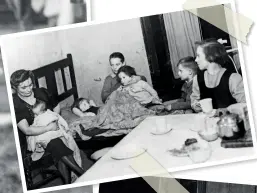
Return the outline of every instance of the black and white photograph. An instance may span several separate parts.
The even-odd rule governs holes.
[[[91,0],[0,0],[0,36],[7,34],[21,32],[65,25],[84,22],[91,21]],[[15,143],[12,126],[9,103],[7,93],[2,61],[1,50],[0,53],[0,95],[1,93],[0,101],[1,137],[0,144],[1,142],[0,167],[0,183],[1,191],[7,193],[17,192],[17,193],[22,191],[18,162]]]
[[[0,35],[20,32],[51,27],[66,25],[75,23],[86,22],[91,20],[91,4],[90,0],[0,0]]]
[[[23,184],[27,190],[35,190],[77,183],[86,185],[139,177],[131,167],[131,163],[147,153],[153,157],[162,167],[171,172],[248,160],[256,158],[255,143],[255,131],[252,121],[250,101],[244,66],[237,40],[218,28],[189,12],[184,10],[106,23],[76,24],[59,29],[55,28],[44,31],[37,30],[33,32],[1,36],[1,49],[9,99],[19,163]],[[209,10],[209,12],[215,11],[216,6],[198,8],[198,12]],[[227,22],[223,11],[224,18],[223,22]]]

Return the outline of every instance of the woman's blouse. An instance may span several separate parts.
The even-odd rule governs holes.
[[[241,75],[237,73],[232,73],[229,79],[229,89],[232,96],[237,102],[238,103],[244,103],[246,102],[244,90],[243,80]],[[217,74],[213,75],[209,74],[206,70],[204,73],[204,79],[206,87],[211,88],[217,87],[218,86],[223,75],[226,70],[225,68],[221,68],[221,69]],[[200,99],[200,93],[199,86],[197,78],[197,75],[196,75],[193,80],[193,85],[191,97],[191,107],[197,111],[196,105],[199,101]]]

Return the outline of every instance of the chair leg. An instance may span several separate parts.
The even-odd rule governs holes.
[[[33,185],[33,180],[31,170],[29,166],[25,168],[25,175],[26,179],[27,189],[30,189]]]

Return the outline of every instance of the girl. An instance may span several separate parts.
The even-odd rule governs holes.
[[[216,41],[202,41],[198,46],[196,51],[197,55],[196,60],[198,66],[201,71],[194,77],[193,82],[193,86],[191,98],[191,105],[193,109],[197,112],[201,112],[201,107],[198,101],[205,98],[212,98],[213,108],[218,109],[226,108],[231,105],[237,103],[245,103],[246,101],[244,91],[243,80],[240,74],[231,72],[224,67],[228,59],[228,55],[223,45]]]
[[[93,100],[88,100],[84,98],[78,98],[78,100],[77,98],[71,108],[73,113],[80,117],[89,116],[96,116],[98,111],[99,107],[97,107]]]
[[[159,98],[157,93],[147,82],[140,80],[138,82],[134,83],[134,78],[136,77],[136,73],[134,68],[130,66],[124,66],[120,67],[117,74],[120,79],[122,85],[117,89],[121,91],[126,91],[133,97],[143,105],[147,108],[153,106],[157,104],[162,104],[161,100]]]

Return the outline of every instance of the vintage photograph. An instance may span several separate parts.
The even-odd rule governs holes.
[[[0,0],[0,35],[32,30],[58,26],[89,21],[91,20],[91,7],[90,0]]]
[[[2,35],[45,28],[58,26],[90,21],[91,19],[91,0],[0,0],[0,36]],[[0,144],[1,142],[0,167],[0,183],[1,191],[7,193],[17,192],[22,192],[21,182],[19,170],[18,161],[10,116],[10,110],[6,87],[2,61],[1,50],[0,53],[0,92],[1,96],[0,101],[1,137]]]
[[[255,145],[255,134],[251,119],[250,102],[246,94],[247,82],[242,75],[245,71],[237,40],[211,24],[187,11],[179,11],[113,22],[88,25],[81,25],[59,29],[50,29],[46,32],[37,31],[29,34],[24,33],[5,36],[1,36],[1,49],[12,115],[21,173],[25,180],[23,184],[28,190],[32,190],[77,183],[86,185],[130,178],[138,176],[131,167],[131,162],[147,153],[170,172],[246,160],[256,158]],[[215,11],[216,6],[200,8],[198,11]]]

